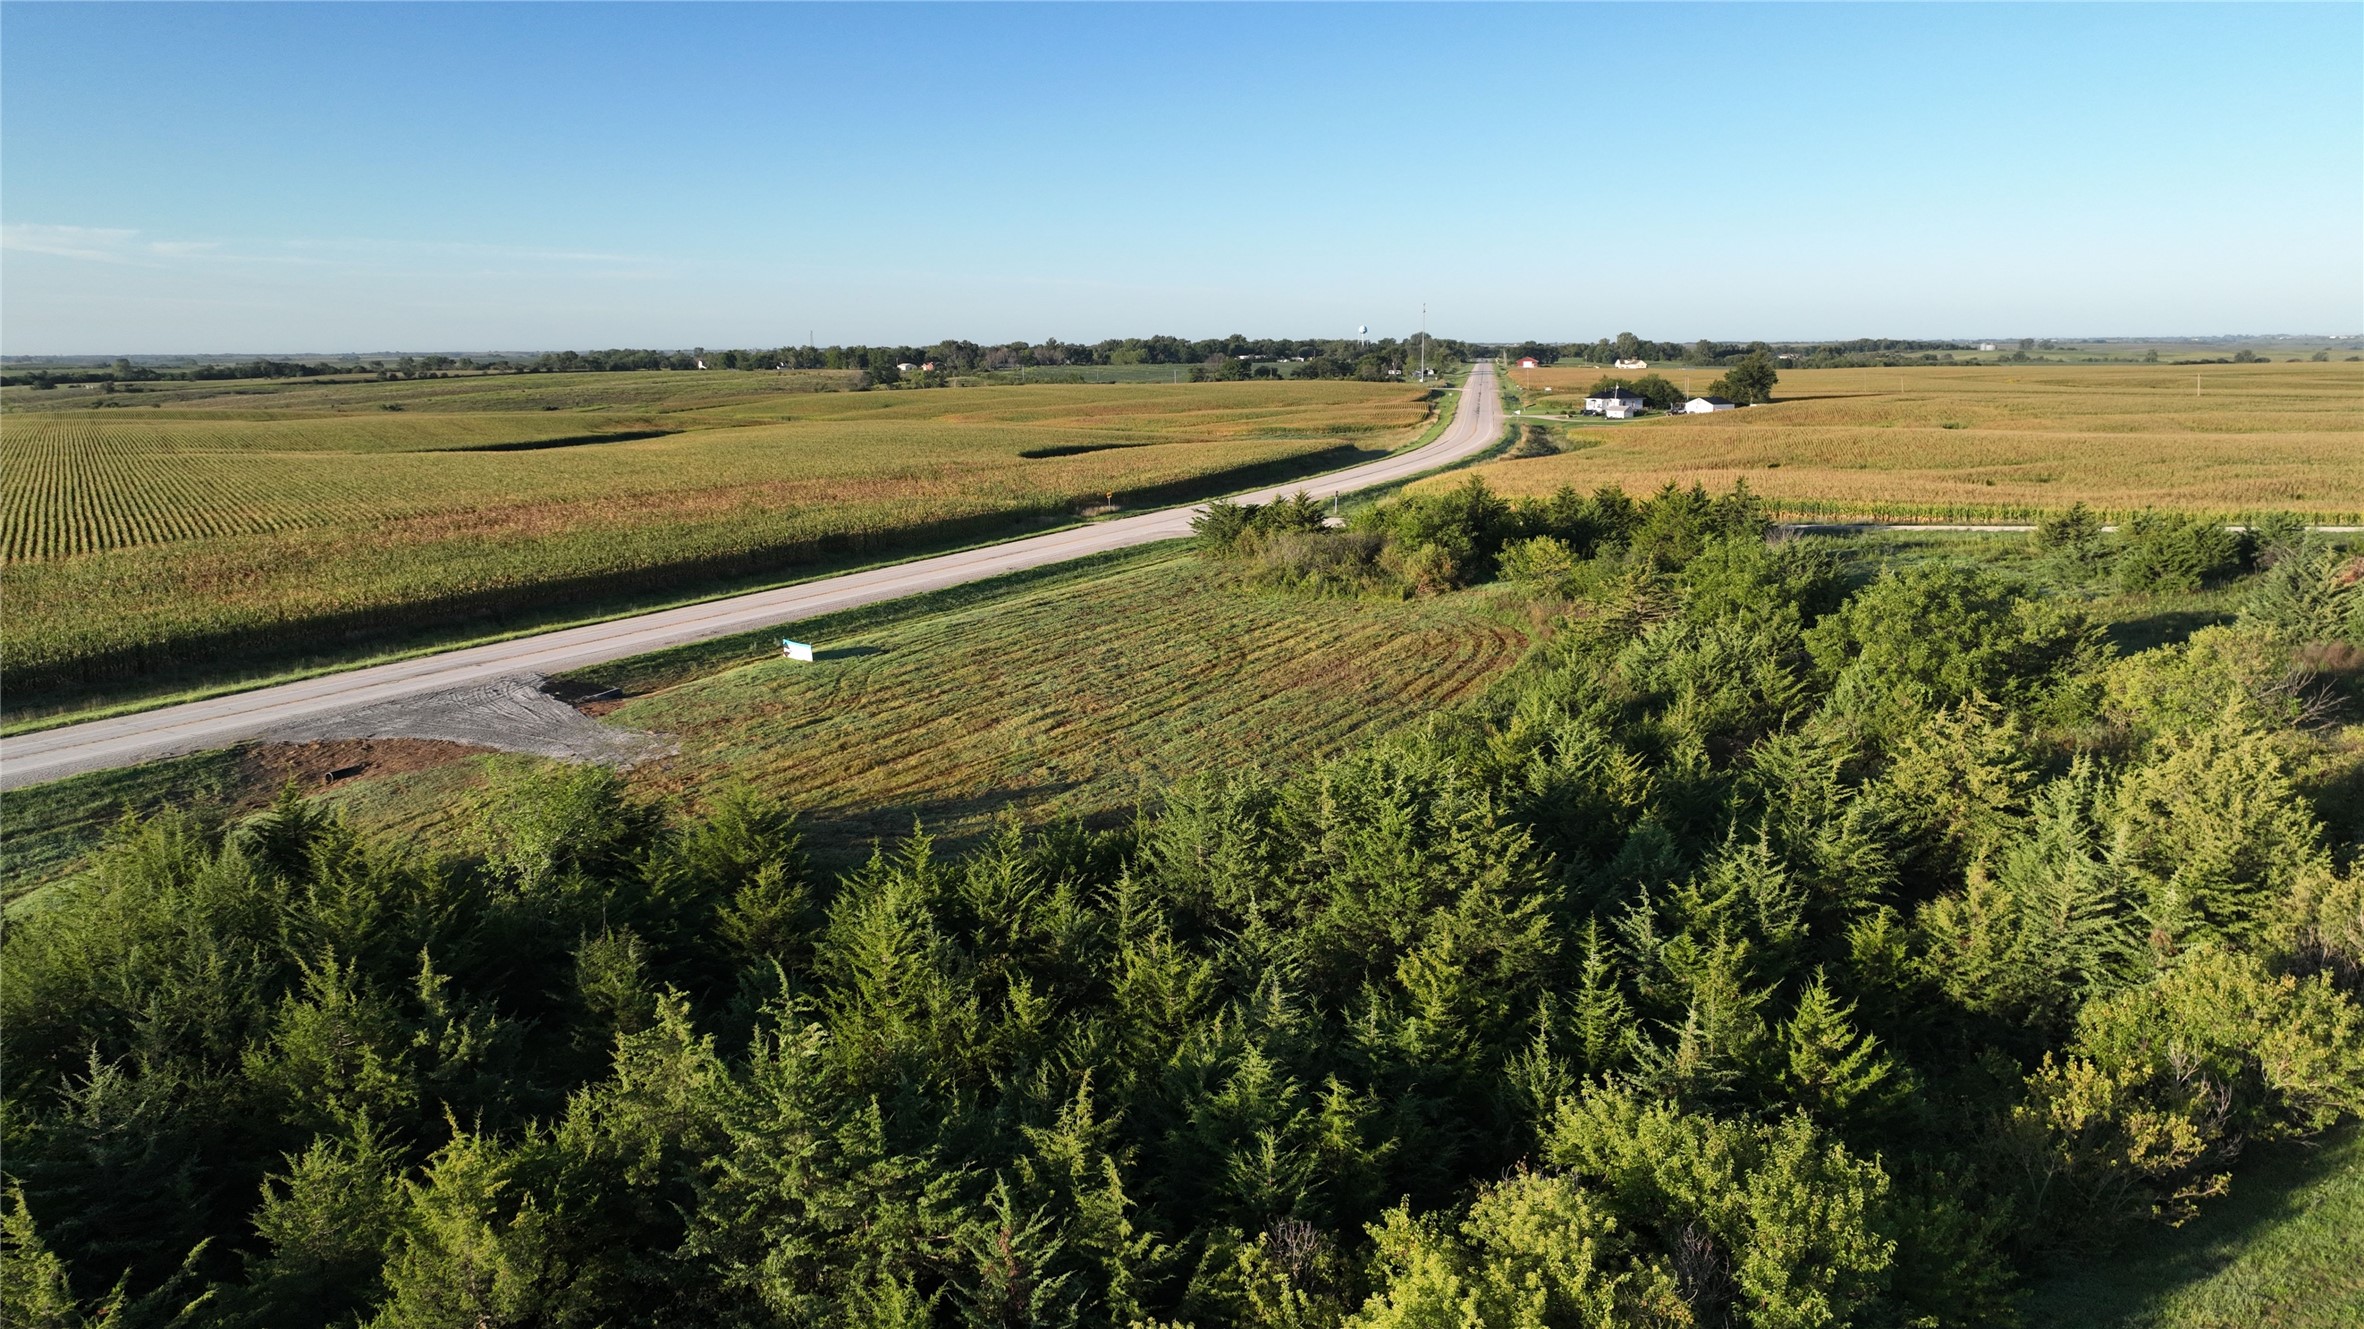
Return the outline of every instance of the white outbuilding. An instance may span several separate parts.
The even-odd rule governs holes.
[[[1624,419],[1639,414],[1645,406],[1645,398],[1619,385],[1602,394],[1586,396],[1584,408],[1585,413],[1601,415],[1611,419]]]
[[[1739,404],[1718,396],[1703,396],[1689,399],[1685,406],[1686,413],[1701,414],[1737,409]]]

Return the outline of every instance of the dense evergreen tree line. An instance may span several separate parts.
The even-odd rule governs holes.
[[[1200,533],[1217,576],[1265,537],[1373,543],[1439,584],[1495,579],[1565,611],[1548,643],[1486,699],[1290,779],[1210,772],[1125,828],[1009,830],[956,857],[917,834],[834,882],[807,868],[787,812],[748,795],[681,812],[638,806],[604,770],[522,765],[483,799],[478,853],[430,862],[293,797],[229,824],[181,811],[121,826],[86,876],[19,911],[0,950],[8,1188],[0,1280],[15,1323],[270,1325],[1956,1325],[2006,1322],[2019,1270],[2208,1199],[2245,1142],[2316,1132],[2364,1108],[2364,904],[2352,776],[2325,775],[2306,661],[2364,647],[2357,560],[2293,533],[2267,548],[2242,621],[2121,659],[2069,598],[1976,564],[1918,563],[1858,584],[1823,541],[1771,542],[1746,492],[1503,500],[1477,487],[1396,504],[1329,535],[1311,502],[1225,510]]]

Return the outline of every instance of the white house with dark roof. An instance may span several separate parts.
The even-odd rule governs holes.
[[[1645,398],[1619,384],[1600,394],[1585,397],[1584,411],[1589,414],[1598,414],[1611,419],[1624,419],[1640,413],[1645,406]]]
[[[1739,404],[1718,396],[1703,396],[1689,399],[1685,406],[1686,413],[1701,414],[1737,409]]]

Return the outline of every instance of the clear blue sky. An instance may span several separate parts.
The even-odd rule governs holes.
[[[1111,6],[9,5],[0,8],[0,348],[12,353],[720,346],[1132,335],[1333,335],[1410,329],[1425,299],[1436,332],[1482,338],[1980,336],[2359,331],[2364,325],[2364,5]]]

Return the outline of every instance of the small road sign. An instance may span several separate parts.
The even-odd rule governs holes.
[[[814,649],[812,645],[788,639],[782,639],[783,655],[790,660],[809,662],[814,661]]]

